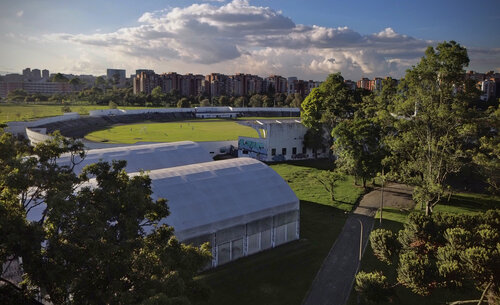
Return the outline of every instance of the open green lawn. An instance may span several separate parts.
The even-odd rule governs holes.
[[[319,188],[305,176],[310,172],[318,171],[329,167],[331,161],[325,160],[313,160],[282,164],[271,165],[290,185],[301,201],[300,217],[301,239],[273,249],[244,258],[201,274],[198,279],[204,281],[213,289],[212,297],[204,304],[236,304],[297,305],[301,304],[313,280],[323,261],[344,225],[347,215],[344,210],[350,210],[362,193],[362,189],[353,186],[352,180],[342,182],[339,188],[339,197],[342,190],[348,193],[344,197],[345,203],[329,203],[329,194],[323,189]]]
[[[63,105],[53,105],[31,104],[2,104],[0,106],[0,123],[3,123],[11,121],[27,121],[47,117],[55,116],[63,114],[62,109]],[[77,112],[82,115],[88,115],[89,111],[101,109],[109,109],[109,106],[87,105],[69,105],[72,112]],[[125,109],[141,109],[141,107],[119,107]]]
[[[331,202],[330,195],[319,182],[310,176],[322,170],[332,169],[333,161],[321,160],[309,160],[292,163],[287,163],[272,165],[272,168],[282,176],[288,183],[298,197],[302,200],[313,202],[320,204],[333,206],[345,211],[351,211],[354,204],[363,192],[363,188],[355,187],[353,177],[347,177],[346,181],[340,182],[334,193],[336,202]]]
[[[380,303],[383,304],[406,304],[410,305],[427,304],[444,304],[451,301],[470,299],[478,299],[481,294],[472,287],[463,287],[457,290],[447,289],[436,289],[431,296],[424,297],[414,294],[410,290],[403,287],[397,286],[395,289],[395,298],[392,303]],[[442,212],[458,214],[471,214],[483,212],[489,209],[500,208],[500,197],[482,194],[470,193],[458,193],[451,196],[450,201],[446,198],[434,208],[434,212]],[[394,264],[389,266],[379,261],[374,255],[370,245],[369,244],[364,253],[360,270],[368,272],[378,270],[383,272],[388,278],[390,283],[394,283],[396,278],[396,266]],[[384,208],[382,226],[379,222],[379,213],[377,213],[374,228],[385,228],[397,232],[402,229],[410,211],[404,211],[394,208]],[[357,305],[357,300],[356,293],[353,288],[347,305]]]
[[[136,124],[115,126],[109,129],[93,132],[84,137],[88,140],[97,142],[120,143],[153,142],[170,142],[187,140],[194,141],[214,141],[237,140],[239,136],[258,137],[257,131],[250,127],[241,125],[231,120],[195,120],[191,121],[186,121],[162,123],[154,123]]]

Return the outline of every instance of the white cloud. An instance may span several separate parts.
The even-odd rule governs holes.
[[[323,79],[329,73],[341,71],[345,77],[356,79],[362,76],[402,76],[405,70],[418,61],[427,46],[433,42],[415,38],[399,33],[389,27],[377,33],[364,35],[346,27],[331,28],[314,25],[306,25],[296,24],[281,12],[267,7],[254,6],[245,0],[235,0],[225,4],[202,3],[152,12],[145,12],[138,20],[139,26],[121,28],[114,32],[86,34],[73,34],[59,33],[44,36],[47,40],[68,42],[92,49],[106,58],[113,58],[112,62],[125,61],[131,69],[148,66],[154,68],[159,72],[176,70],[181,73],[190,72],[198,73],[221,72],[226,73],[245,72],[258,74],[262,76],[275,73],[290,76],[294,75],[305,78]],[[89,52],[86,61],[82,63],[81,68],[93,60]],[[109,65],[111,61],[101,60],[103,65]]]
[[[24,12],[25,11],[21,10],[17,12],[16,13],[17,18],[18,17],[22,17],[24,13]]]

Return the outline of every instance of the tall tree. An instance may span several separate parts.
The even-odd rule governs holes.
[[[333,152],[337,155],[336,165],[345,172],[355,176],[355,178],[361,178],[363,187],[366,187],[367,180],[373,178],[381,169],[381,162],[385,155],[385,150],[380,138],[381,130],[380,126],[369,119],[359,118],[354,119],[341,122],[333,129],[332,134],[334,141],[332,148]]]
[[[329,131],[341,121],[352,117],[357,108],[357,104],[354,98],[354,94],[344,82],[344,79],[339,72],[335,74],[330,74],[326,80],[319,87],[312,90],[310,94],[306,97],[302,103],[302,109],[301,116],[305,126],[311,128],[317,128],[318,125],[325,124]]]
[[[465,159],[465,145],[475,128],[471,116],[475,113],[467,110],[467,101],[460,92],[463,88],[464,80],[464,69],[469,63],[466,49],[455,41],[440,43],[436,48],[430,47],[426,50],[425,55],[417,65],[407,71],[405,78],[401,81],[398,94],[393,105],[394,114],[397,119],[394,125],[396,130],[386,142],[392,152],[393,169],[407,182],[416,185],[413,195],[414,200],[425,208],[426,214],[431,214],[434,207],[440,200],[446,188],[448,175],[460,171]]]

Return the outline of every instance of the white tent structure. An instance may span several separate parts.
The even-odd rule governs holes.
[[[273,170],[262,162],[249,158],[234,159],[196,164],[150,171],[149,175],[152,180],[153,196],[167,198],[171,215],[161,221],[174,227],[177,238],[185,243],[197,245],[208,241],[212,245],[213,257],[212,266],[216,266],[244,256],[258,252],[299,238],[299,201],[286,182]]]
[[[200,245],[205,242],[210,242],[213,256],[212,267],[298,239],[300,230],[299,200],[286,182],[271,168],[258,160],[247,158],[241,158],[218,161],[212,161],[208,153],[204,151],[194,142],[180,142],[93,150],[89,151],[86,159],[74,169],[77,174],[83,166],[100,160],[109,161],[116,159],[124,159],[128,161],[127,170],[131,176],[138,175],[138,170],[147,170],[152,182],[153,199],[166,198],[171,214],[160,221],[174,227],[177,239],[186,244]],[[40,205],[29,212],[28,219],[39,221],[44,205]],[[64,156],[60,162],[70,162],[69,156]],[[91,179],[88,183],[95,185],[95,179]]]
[[[88,150],[83,161],[77,156],[74,160],[77,164],[74,169],[75,174],[79,174],[82,170],[84,166],[101,161],[111,162],[113,160],[127,160],[127,165],[125,169],[128,173],[137,172],[142,170],[147,171],[151,170],[184,165],[211,161],[213,160],[209,153],[196,142],[188,141],[182,141],[180,142],[148,144]],[[58,164],[63,165],[70,165],[72,160],[70,154],[64,154],[58,159]]]

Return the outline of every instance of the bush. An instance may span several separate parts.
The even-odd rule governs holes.
[[[379,260],[388,264],[392,264],[393,257],[397,249],[397,242],[395,237],[392,231],[385,229],[375,229],[370,235],[370,243],[373,250],[374,254]]]
[[[70,107],[68,105],[64,105],[61,109],[62,112],[64,113],[68,113],[72,111]]]
[[[109,103],[109,108],[112,109],[117,109],[118,107],[118,106],[115,102],[111,101]]]
[[[380,272],[372,272],[368,273],[362,271],[357,274],[355,279],[356,283],[355,290],[367,301],[376,303],[386,301],[391,294],[390,288],[386,277]]]

